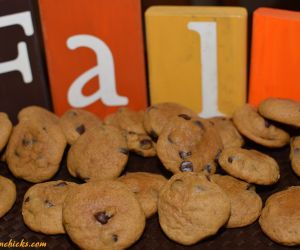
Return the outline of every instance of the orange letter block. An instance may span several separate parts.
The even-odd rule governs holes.
[[[53,102],[56,113],[60,115],[69,108],[84,108],[103,117],[107,114],[113,112],[120,106],[128,106],[134,109],[141,109],[147,106],[142,30],[140,1],[126,0],[115,0],[111,1],[101,0],[39,0],[39,4],[50,80]]]
[[[273,97],[290,98],[300,100],[300,40],[300,12],[296,12],[265,8],[259,8],[254,12],[252,46],[249,101],[254,105],[258,105],[260,101],[268,97]]]

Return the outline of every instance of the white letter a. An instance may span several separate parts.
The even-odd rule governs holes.
[[[116,85],[114,67],[114,63],[112,54],[109,48],[103,41],[98,38],[94,36],[88,35],[76,35],[71,37],[67,40],[67,44],[68,48],[73,50],[82,47],[87,47],[91,49],[96,53],[97,61],[97,65],[80,75],[71,85],[68,92],[68,101],[72,107],[80,108],[85,107],[101,99],[104,104],[108,106],[119,106],[128,104],[128,98],[126,97],[119,96],[116,91]],[[82,89],[94,76],[98,76],[99,86],[99,90],[89,96],[82,95]],[[102,58],[100,67],[100,57]]]

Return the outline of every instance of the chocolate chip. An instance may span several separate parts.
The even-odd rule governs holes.
[[[113,241],[116,242],[118,241],[118,235],[114,234],[112,236]]]
[[[264,120],[264,125],[267,129],[268,128],[272,125],[266,120]]]
[[[185,159],[192,155],[192,152],[188,151],[188,152],[183,151],[179,151],[179,155],[181,159]]]
[[[192,162],[188,161],[183,161],[180,165],[180,171],[183,172],[193,172],[193,166]]]
[[[126,148],[121,148],[120,147],[119,152],[124,154],[127,155],[129,154],[129,150]]]
[[[205,191],[205,188],[201,187],[203,186],[197,185],[196,184],[195,188],[197,192]]]
[[[69,185],[65,182],[61,182],[53,186],[58,187],[63,187],[67,185]]]
[[[157,138],[158,136],[156,132],[152,130],[150,132],[150,136],[154,138]]]
[[[152,141],[148,139],[144,139],[140,141],[140,147],[145,150],[152,148]]]
[[[29,139],[23,138],[22,143],[23,146],[27,146],[32,145],[36,143],[36,140],[34,139]]]
[[[29,202],[30,199],[29,196],[25,199],[25,202]]]
[[[214,160],[216,163],[219,159],[220,155],[222,151],[220,148],[217,152],[216,156],[215,156]]]
[[[73,116],[77,116],[77,112],[72,110],[72,111],[69,112],[69,115]]]
[[[228,162],[231,163],[232,163],[234,158],[235,157],[231,156],[229,157],[228,158]]]
[[[191,120],[191,117],[185,114],[179,114],[178,117],[180,117],[186,120]]]
[[[294,153],[296,153],[296,154],[300,152],[300,148],[294,148]]]
[[[94,215],[95,219],[101,223],[103,225],[108,223],[109,219],[113,217],[113,215],[109,215],[105,213],[107,212],[103,211],[100,211],[102,212],[99,212],[95,214]]]
[[[45,203],[48,209],[49,208],[55,206],[50,202],[51,201],[46,200]]]
[[[82,124],[76,128],[77,133],[81,135],[85,132],[85,126]]]
[[[194,124],[201,128],[201,129],[205,130],[205,128],[202,122],[198,120],[197,120],[193,122],[195,123]]]
[[[208,164],[204,166],[204,170],[205,170],[209,173],[211,173],[212,170],[211,165]]]
[[[206,175],[205,176],[208,181],[212,181],[211,180],[210,176]]]

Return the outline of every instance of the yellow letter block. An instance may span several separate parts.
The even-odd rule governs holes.
[[[235,109],[246,101],[246,63],[247,13],[244,8],[234,7],[187,7],[159,6],[149,8],[146,12],[146,26],[150,88],[150,97],[151,103],[166,102],[175,102],[185,105],[205,117],[220,115],[232,115]]]

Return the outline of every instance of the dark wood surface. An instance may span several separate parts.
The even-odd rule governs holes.
[[[267,238],[262,232],[257,222],[247,227],[236,229],[221,229],[218,234],[195,245],[187,247],[178,244],[168,239],[162,231],[159,225],[157,214],[151,218],[147,220],[147,224],[143,235],[139,241],[129,249],[136,250],[149,250],[158,249],[162,250],[197,249],[213,250],[220,249],[224,250],[228,249],[233,250],[242,249],[271,250],[291,249],[291,247],[286,247],[278,245]],[[0,241],[6,241],[12,239],[16,241],[23,239],[30,242],[43,241],[48,243],[47,249],[78,249],[70,240],[67,235],[48,236],[30,231],[23,223],[21,213],[21,206],[24,194],[32,184],[15,178],[11,175],[5,163],[0,163],[0,174],[12,179],[16,183],[18,195],[16,203],[12,210],[2,218],[0,220]],[[264,201],[271,194],[292,185],[300,185],[300,178],[293,173],[290,166],[289,156],[289,146],[279,149],[269,149],[247,142],[246,148],[254,148],[266,153],[275,158],[280,166],[281,173],[281,177],[279,181],[276,185],[266,187],[258,186],[257,191]],[[127,165],[125,170],[130,172],[141,171],[152,172],[162,174],[169,178],[172,175],[164,169],[158,158],[143,158],[132,154]],[[66,167],[65,156],[60,171],[53,179],[57,180],[62,179],[66,180],[77,181],[68,174]],[[223,172],[219,168],[218,172]]]

